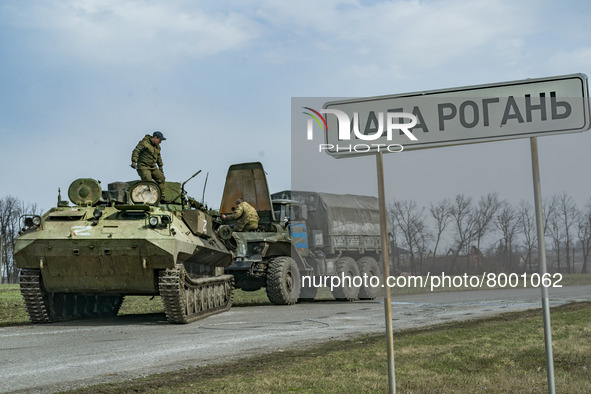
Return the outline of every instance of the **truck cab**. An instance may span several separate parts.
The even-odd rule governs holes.
[[[302,257],[308,256],[308,238],[306,221],[307,219],[307,211],[306,206],[295,200],[280,199],[278,200],[272,200],[273,210],[278,221],[289,230],[289,235],[295,248]]]

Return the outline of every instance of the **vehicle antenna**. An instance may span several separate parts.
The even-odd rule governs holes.
[[[181,209],[184,210],[184,202],[186,194],[184,188],[186,183],[188,182],[200,173],[202,170],[197,171],[197,172],[184,182],[182,183],[181,188]]]
[[[203,191],[202,199],[201,203],[204,204],[204,199],[206,187],[208,178],[209,172],[207,172],[206,177],[204,184]]]

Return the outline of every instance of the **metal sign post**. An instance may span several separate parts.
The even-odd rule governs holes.
[[[545,240],[542,203],[540,175],[539,168],[537,138],[535,137],[530,138],[533,183],[536,219],[538,246],[539,274],[542,279],[547,272],[545,248]],[[554,371],[553,358],[552,339],[548,293],[548,288],[543,285],[543,281],[541,281],[541,293],[544,329],[548,386],[548,393],[555,394],[555,388]]]
[[[383,169],[383,154],[380,152],[376,154],[377,179],[378,185],[378,195],[380,211],[381,242],[383,270],[383,278],[384,282],[389,276],[389,256],[388,245],[387,222],[387,212],[385,202],[384,172]],[[396,393],[394,358],[392,321],[391,294],[391,288],[384,283],[384,295],[385,321],[386,326],[387,340],[388,371],[389,385],[389,393]]]

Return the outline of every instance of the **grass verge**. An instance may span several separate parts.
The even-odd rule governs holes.
[[[29,319],[26,311],[24,305],[18,285],[14,284],[2,284],[0,287],[0,327],[5,326],[29,323]]]
[[[476,392],[546,392],[547,388],[542,320],[540,310],[506,314],[495,317],[395,333],[394,339],[397,391],[407,393],[440,392],[453,393]],[[188,369],[181,372],[158,375],[118,384],[108,384],[76,390],[85,393],[121,393],[142,392],[165,393],[225,392],[386,392],[387,388],[386,348],[384,335],[371,335],[344,341],[336,341],[299,350],[292,350],[255,357],[224,364]],[[552,308],[556,386],[558,392],[591,392],[591,303],[587,302]]]

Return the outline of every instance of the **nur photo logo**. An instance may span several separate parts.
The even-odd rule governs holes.
[[[307,140],[314,140],[314,122],[328,141],[328,133],[336,133],[338,143],[319,143],[319,152],[353,152],[362,153],[372,151],[402,152],[404,148],[401,144],[380,143],[376,140],[391,142],[395,131],[405,135],[410,141],[417,141],[417,137],[413,135],[410,129],[417,125],[418,121],[415,115],[403,112],[381,112],[375,113],[371,112],[368,118],[366,127],[361,132],[359,112],[354,112],[351,120],[348,114],[340,110],[332,109],[322,109],[318,110],[308,107],[301,107],[307,111],[302,113],[310,117],[307,121]],[[336,116],[337,127],[329,129],[326,114]],[[411,120],[409,123],[401,123],[403,119]],[[367,127],[370,123],[378,127]]]

